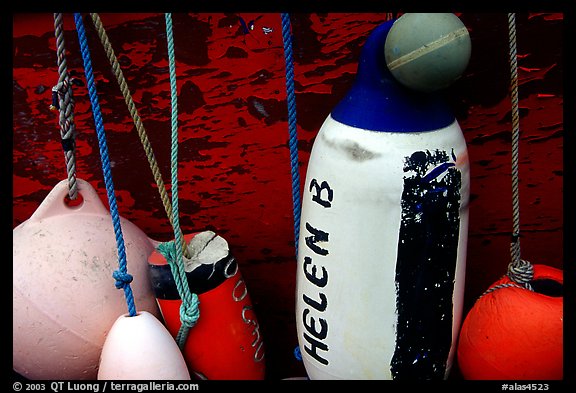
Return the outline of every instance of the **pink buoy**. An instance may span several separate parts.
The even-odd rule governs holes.
[[[98,374],[98,380],[190,380],[190,375],[184,358],[176,342],[164,325],[150,313],[143,311],[132,317],[127,314],[120,316],[113,325],[109,332],[102,350]]]
[[[62,380],[96,379],[101,351],[110,328],[119,316],[127,312],[127,306],[123,291],[116,288],[112,274],[118,267],[117,247],[110,213],[101,201],[96,191],[88,182],[77,179],[81,201],[75,206],[66,202],[68,190],[67,181],[63,181],[55,186],[31,217],[13,230],[13,367],[16,372],[29,379]],[[161,316],[150,284],[147,259],[154,248],[149,238],[136,225],[121,217],[121,224],[125,245],[129,271],[133,278],[131,286],[138,311],[147,311],[157,317]]]

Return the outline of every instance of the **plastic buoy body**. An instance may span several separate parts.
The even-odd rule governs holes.
[[[467,168],[453,166],[431,182],[424,182],[425,175],[451,161],[450,155],[466,157],[466,147],[458,125],[420,135],[370,132],[349,127],[329,118],[322,127],[314,145],[308,168],[303,201],[297,277],[298,287],[296,315],[298,331],[304,363],[311,379],[392,379],[394,370],[402,377],[404,365],[416,367],[419,361],[431,368],[424,374],[432,378],[438,368],[443,375],[450,367],[461,317],[465,264],[468,215]],[[422,165],[420,175],[408,168],[407,159],[413,166]],[[408,375],[419,372],[408,367]]]
[[[185,262],[187,278],[191,292],[198,294],[200,316],[197,322],[189,331],[183,351],[184,357],[193,378],[213,380],[262,380],[265,376],[265,349],[262,335],[246,284],[224,239],[209,231],[183,236],[188,245],[195,263]],[[170,276],[168,262],[156,249],[149,258],[152,282],[160,309],[167,328],[175,338],[181,326],[180,309],[182,301]],[[199,242],[194,241],[199,237],[204,239]]]
[[[534,291],[515,287],[506,287],[495,289],[481,296],[467,315],[462,326],[459,341],[457,358],[460,371],[465,379],[474,380],[561,380],[563,376],[563,298],[560,290],[554,293],[539,289],[538,283],[554,283],[561,288],[563,284],[563,270],[543,265],[534,264]],[[490,288],[513,283],[506,275],[493,284]]]
[[[190,380],[190,374],[181,352],[174,339],[162,323],[150,313],[143,311],[132,317],[126,314],[119,317],[114,323],[108,334],[102,350],[99,366],[98,375],[98,380]]]
[[[95,379],[101,352],[107,333],[119,315],[126,313],[127,307],[123,291],[116,288],[112,273],[118,269],[117,247],[111,217],[95,190],[85,181],[77,179],[82,201],[78,206],[70,207],[64,202],[69,188],[65,180],[56,185],[32,216],[13,230],[13,356],[14,370],[28,379]],[[126,249],[129,273],[133,276],[132,288],[137,309],[161,317],[151,288],[147,265],[147,258],[154,248],[148,237],[135,225],[122,218],[121,223]]]
[[[468,225],[469,167],[466,144],[461,130],[454,117],[432,98],[411,95],[382,68],[382,46],[391,24],[383,24],[370,36],[363,50],[357,80],[351,91],[325,120],[314,142],[305,179],[298,250],[296,316],[298,339],[305,368],[310,379],[444,379],[450,371],[461,321]]]

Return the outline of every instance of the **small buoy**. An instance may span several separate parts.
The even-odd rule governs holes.
[[[78,205],[67,204],[68,183],[65,179],[54,187],[31,217],[13,230],[13,367],[16,372],[29,379],[57,380],[96,379],[101,351],[108,331],[118,316],[126,312],[126,302],[123,291],[116,289],[112,274],[118,267],[117,247],[110,214],[91,185],[82,179],[77,179],[81,201]],[[125,241],[127,258],[133,279],[131,284],[137,308],[160,317],[148,273],[147,258],[154,248],[146,234],[128,220],[120,218]]]
[[[296,326],[303,364],[310,379],[363,379],[425,380],[446,378],[451,369],[458,331],[461,321],[468,229],[469,175],[468,153],[463,133],[449,107],[438,96],[409,90],[393,78],[385,65],[383,47],[392,25],[391,21],[378,26],[367,39],[361,53],[356,80],[351,89],[325,120],[313,144],[304,185],[297,264]]]
[[[210,230],[194,234],[185,235],[183,239],[187,242],[191,257],[187,259],[183,257],[187,279],[190,291],[198,295],[200,316],[197,322],[189,331],[183,351],[184,357],[193,378],[213,380],[262,380],[265,376],[265,349],[262,335],[246,284],[239,271],[237,262],[230,252],[227,241]],[[149,257],[150,274],[154,291],[166,326],[174,338],[177,336],[181,326],[180,313],[181,299],[179,295],[167,261],[161,253],[156,250]]]
[[[420,91],[429,92],[447,87],[460,77],[468,65],[471,53],[471,41],[467,28],[457,16],[451,13],[406,13],[396,20],[391,29],[385,44],[385,57],[387,66],[394,77],[407,87]]]
[[[534,277],[531,283],[533,291],[512,286],[493,289],[498,286],[514,284],[507,275],[494,283],[487,292],[478,299],[464,320],[460,334],[457,356],[459,368],[464,378],[470,380],[559,380],[563,378],[563,298],[562,294],[563,278],[562,270],[544,265],[534,264]]]
[[[99,365],[98,380],[190,380],[190,375],[188,369],[178,345],[163,324],[155,316],[143,310],[134,316],[122,315],[117,319],[108,333],[102,351]]]

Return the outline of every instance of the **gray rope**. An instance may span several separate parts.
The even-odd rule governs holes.
[[[480,297],[481,297],[498,289],[513,287],[522,289],[526,289],[526,288],[517,284],[513,283],[507,283],[498,285],[495,286],[490,288],[483,293]]]
[[[511,75],[511,92],[512,136],[511,150],[512,162],[512,224],[513,228],[512,233],[512,241],[510,246],[511,258],[507,271],[507,276],[513,282],[500,284],[486,290],[479,298],[498,289],[507,288],[517,288],[533,290],[530,284],[534,275],[534,270],[531,263],[521,258],[520,239],[520,216],[519,212],[520,208],[519,197],[519,141],[520,131],[519,127],[518,90],[518,76],[515,13],[508,13],[509,42],[509,59]]]
[[[520,133],[519,124],[518,93],[518,75],[515,13],[508,13],[509,40],[509,58],[511,73],[512,134],[512,213],[513,227],[511,247],[511,261],[509,265],[507,274],[510,279],[517,284],[526,288],[532,290],[530,282],[533,278],[533,268],[531,264],[521,258],[520,241],[520,214],[519,191],[519,139]]]
[[[75,126],[73,113],[74,105],[71,85],[67,69],[67,64],[65,54],[65,46],[62,13],[54,13],[54,23],[57,51],[57,60],[59,77],[58,84],[54,86],[52,90],[57,96],[58,107],[51,106],[51,109],[58,109],[61,140],[64,153],[68,179],[69,197],[73,200],[77,198],[78,190],[76,179],[75,138]]]

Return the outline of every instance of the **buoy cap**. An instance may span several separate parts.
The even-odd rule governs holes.
[[[396,132],[420,132],[436,130],[447,127],[456,120],[449,107],[438,94],[425,93],[406,88],[393,77],[386,65],[384,50],[386,40],[394,21],[389,21],[380,25],[370,34],[361,52],[356,80],[349,92],[332,111],[331,116],[341,123],[354,127],[373,131]]]
[[[467,66],[471,55],[471,42],[468,30],[462,21],[454,13],[405,13],[393,25],[387,37],[384,48],[386,63],[393,76],[404,85],[417,91],[430,92],[445,88],[461,77]]]

